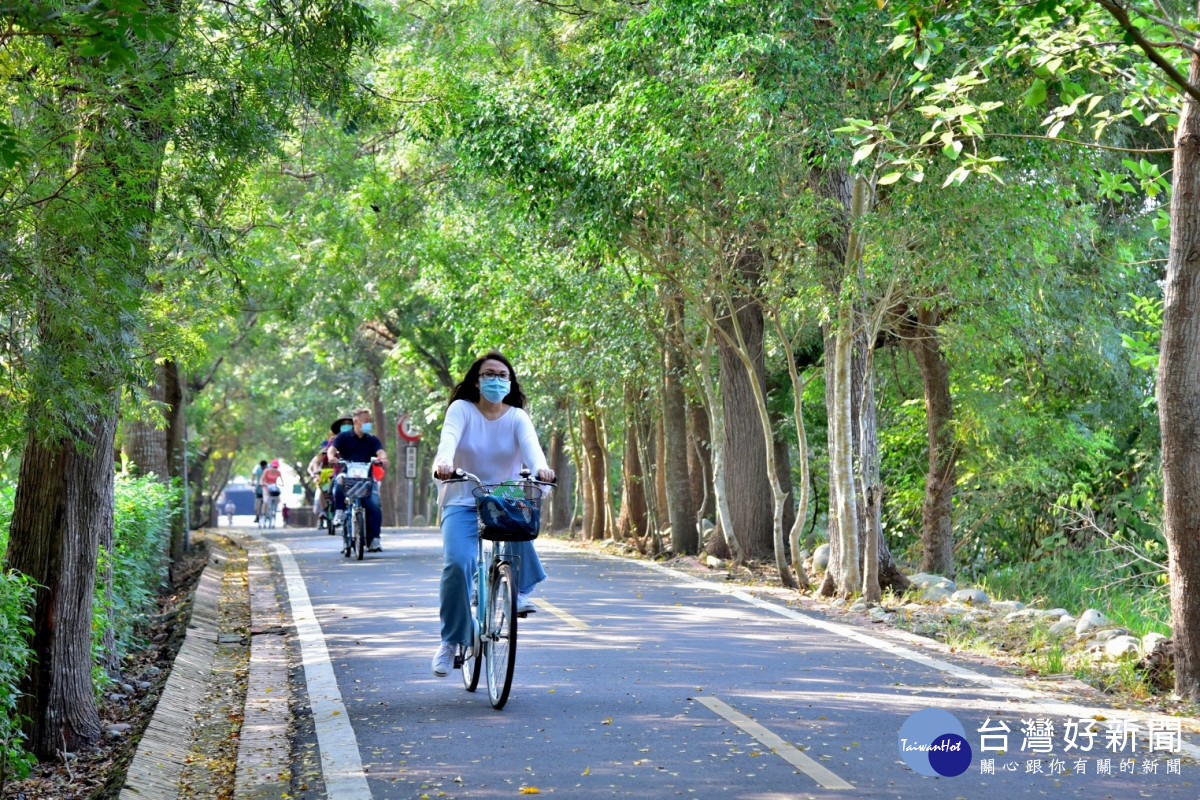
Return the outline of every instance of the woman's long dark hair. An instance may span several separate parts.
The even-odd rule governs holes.
[[[526,398],[519,384],[515,370],[507,358],[498,352],[493,351],[476,359],[471,365],[463,379],[453,389],[450,397],[449,404],[461,399],[476,404],[480,401],[480,391],[477,385],[483,363],[488,360],[494,360],[502,363],[507,367],[510,377],[510,390],[502,402],[513,407],[523,409],[526,403]]]

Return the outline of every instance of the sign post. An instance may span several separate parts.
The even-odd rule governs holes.
[[[420,433],[415,430],[411,424],[411,419],[409,413],[403,413],[397,423],[397,431],[400,438],[406,442],[405,449],[405,476],[407,482],[406,518],[405,527],[411,526],[413,515],[414,480],[417,473],[417,443],[420,438]]]

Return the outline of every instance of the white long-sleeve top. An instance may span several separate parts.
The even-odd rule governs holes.
[[[518,478],[523,465],[535,472],[549,468],[530,417],[524,410],[511,407],[497,420],[488,420],[472,402],[457,399],[447,408],[434,466],[444,465],[472,473],[484,482],[493,484]],[[460,482],[440,485],[439,504],[443,507],[455,505],[474,505],[473,484]]]

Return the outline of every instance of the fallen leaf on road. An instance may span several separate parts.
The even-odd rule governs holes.
[[[590,766],[589,766],[585,768],[585,770],[580,774],[584,776],[591,774],[590,773]]]
[[[527,787],[523,787],[520,791],[521,794],[539,794],[541,790],[536,787],[528,786]]]

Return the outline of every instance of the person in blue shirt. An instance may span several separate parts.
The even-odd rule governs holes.
[[[366,409],[359,409],[352,414],[353,429],[337,434],[329,448],[330,459],[354,462],[369,462],[373,457],[378,459],[381,466],[386,468],[389,464],[381,440],[372,433],[373,428],[372,413]],[[381,548],[380,535],[382,520],[379,483],[376,481],[369,496],[362,499],[367,512],[368,549],[372,552],[379,552]],[[335,524],[342,524],[345,516],[346,502],[341,485],[335,480],[333,494],[335,513]]]

